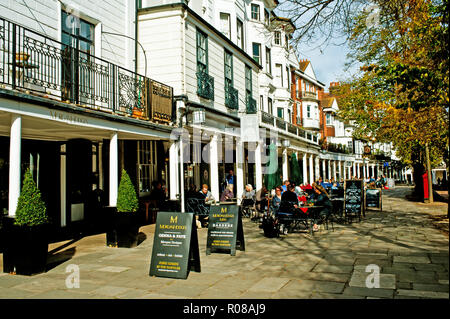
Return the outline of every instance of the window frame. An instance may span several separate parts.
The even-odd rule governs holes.
[[[208,57],[208,35],[204,32],[197,28],[196,31],[196,50],[197,72],[205,72],[203,73],[209,74]],[[205,64],[199,60],[199,50],[204,50],[205,62],[207,64]],[[204,37],[205,49],[200,46],[201,42],[198,41],[202,38],[200,37]],[[200,66],[198,65],[202,65],[204,66],[204,70],[198,67]]]
[[[261,53],[261,44],[256,42],[252,42],[252,56],[255,61],[259,64],[261,65],[262,60]],[[258,55],[259,53],[258,59],[255,59],[255,45],[257,45],[258,49]]]
[[[254,20],[260,21],[260,5],[252,3],[251,6],[251,19]],[[254,18],[254,13],[257,17],[258,18]],[[254,11],[255,7],[257,10],[258,11]]]
[[[237,42],[239,47],[243,50],[244,50],[244,46],[245,42],[244,37],[245,32],[244,31],[244,23],[238,18],[236,18],[236,24]],[[239,25],[241,28],[240,33],[239,30]]]
[[[221,30],[222,28],[222,15],[223,15],[227,17],[228,25],[228,36],[225,34],[223,30],[222,30],[219,31],[227,37],[227,38],[231,40],[231,14],[226,12],[220,12],[219,15],[220,24]]]
[[[225,49],[224,52],[224,78],[225,86],[226,88],[228,84],[229,85],[233,87],[234,80],[233,67],[233,54],[229,51]],[[231,75],[231,78],[227,77],[227,68],[229,68],[229,71]],[[229,57],[229,62],[230,60],[229,66],[227,63],[227,57]]]
[[[266,46],[266,72],[267,72],[272,75],[271,62],[271,49]]]

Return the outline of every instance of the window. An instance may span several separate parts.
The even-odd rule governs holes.
[[[348,141],[348,150],[353,153],[353,142],[352,141]]]
[[[220,15],[220,23],[221,31],[227,38],[231,39],[231,25],[230,14],[221,12]]]
[[[273,115],[273,110],[272,99],[270,98],[268,98],[268,109],[270,114]]]
[[[261,45],[258,43],[253,43],[253,59],[259,64],[261,64]]]
[[[94,54],[94,25],[82,19],[76,18],[77,19],[76,23],[74,17],[68,13],[62,11],[62,43],[73,47],[85,53],[92,55]]]
[[[237,20],[237,45],[242,49],[244,49],[244,29],[243,22],[238,19]]]
[[[290,67],[286,66],[286,70],[287,78],[286,77],[287,81],[287,85],[289,92],[290,90],[290,75],[289,68]]]
[[[94,25],[82,19],[76,18],[68,13],[62,11],[62,32],[61,36],[63,45],[62,49],[65,51],[72,47],[76,49],[71,57],[63,59],[62,81],[64,86],[62,100],[73,100],[77,94],[72,90],[70,82],[74,81],[79,90],[78,94],[82,102],[96,103],[93,101],[86,101],[94,96],[95,84],[95,75],[93,69],[88,67],[91,62],[91,56],[94,55]],[[62,54],[67,57],[71,53],[65,52]]]
[[[330,113],[326,113],[326,123],[327,125],[331,125],[331,114]]]
[[[224,58],[224,63],[225,81],[225,85],[226,89],[228,86],[233,86],[233,57],[231,53],[226,50],[225,49]]]
[[[252,71],[250,67],[246,66],[245,67],[245,78],[246,96],[247,100],[249,98],[247,97],[252,97]]]
[[[309,105],[307,105],[307,118],[311,118],[311,106]]]
[[[270,21],[270,16],[269,11],[265,9],[264,12],[264,23],[267,25],[269,25]]]
[[[197,71],[200,72],[208,73],[208,52],[207,39],[207,35],[202,32],[199,30],[197,30]]]
[[[284,119],[284,109],[280,107],[278,107],[277,110],[277,116],[280,118]]]
[[[289,47],[289,39],[287,35],[285,35],[285,46],[287,50]]]
[[[278,85],[283,86],[283,78],[282,65],[280,64],[275,64],[276,70],[276,77],[278,81]]]
[[[319,106],[315,105],[314,110],[314,118],[317,119],[319,118],[318,107]]]
[[[288,109],[288,122],[292,123],[292,120],[291,111],[292,110]]]
[[[147,140],[145,141],[138,141],[137,155],[138,159],[138,177],[139,193],[148,193],[152,190],[151,185],[152,181],[156,180],[158,175],[157,172],[157,151],[156,142]]]
[[[253,4],[251,4],[251,18],[255,20],[260,20],[260,9],[259,5]]]
[[[279,45],[281,45],[281,32],[279,31],[275,31],[274,34],[274,44]]]
[[[260,95],[260,110],[263,111],[264,111],[264,106],[263,99],[264,101],[263,95]]]
[[[266,47],[266,73],[267,71],[270,75],[272,73],[271,66],[271,51],[270,49]]]

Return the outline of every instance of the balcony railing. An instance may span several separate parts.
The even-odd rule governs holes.
[[[287,128],[288,132],[293,134],[296,135],[297,135],[297,127],[294,125],[290,123],[287,123]]]
[[[271,115],[265,112],[261,112],[261,121],[266,124],[268,124],[272,126],[274,126],[274,117]]]
[[[304,91],[302,91],[302,98],[307,99],[313,99],[317,100],[318,98],[318,96],[316,92]]]
[[[206,73],[204,72],[198,72],[196,73],[197,77],[197,93],[199,96],[213,101],[214,99],[214,78]]]
[[[276,126],[281,129],[284,130],[286,130],[286,122],[282,119],[280,118],[276,118]]]
[[[229,108],[234,110],[238,110],[239,108],[239,103],[238,105],[239,99],[238,94],[238,90],[237,90],[233,87],[229,85],[228,85],[226,86],[225,87],[225,105]]]
[[[261,122],[268,125],[273,126],[275,125],[278,128],[288,133],[299,136],[299,137],[310,140],[314,143],[318,144],[318,137],[316,133],[306,131],[302,128],[291,123],[286,122],[281,118],[277,118],[265,112],[261,111]]]
[[[0,82],[4,88],[16,89],[65,102],[77,104],[88,108],[124,116],[129,115],[145,120],[154,120],[159,122],[168,123],[172,122],[173,93],[172,88],[102,59],[54,40],[2,18],[0,18]]]
[[[249,96],[247,96],[246,103],[246,113],[249,114],[256,114],[257,112],[256,100]]]

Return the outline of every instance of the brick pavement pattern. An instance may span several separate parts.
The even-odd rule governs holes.
[[[244,220],[246,252],[238,251],[234,257],[227,254],[213,254],[206,257],[206,243],[207,229],[198,229],[202,273],[191,272],[187,280],[180,280],[148,276],[155,225],[150,225],[139,228],[147,237],[138,247],[130,249],[105,247],[105,234],[87,237],[66,246],[49,257],[51,268],[45,273],[30,277],[0,273],[0,298],[78,299],[151,298],[217,298],[226,299],[249,298],[291,298],[295,299],[314,298],[348,298],[352,299],[395,298],[407,299],[414,298],[449,298],[449,238],[434,227],[429,214],[446,214],[447,205],[431,206],[405,200],[405,196],[412,190],[408,187],[399,187],[383,192],[383,211],[368,211],[363,221],[344,225],[335,225],[335,230],[322,230],[311,237],[307,232],[292,233],[278,238],[266,238],[256,224],[248,220]],[[66,273],[66,267],[72,263],[80,267],[80,288],[66,288],[66,279],[71,273]],[[366,267],[372,264],[380,268],[380,288],[368,288]],[[68,243],[63,242],[50,245],[49,251]]]

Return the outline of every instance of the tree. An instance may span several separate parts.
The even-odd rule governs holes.
[[[28,168],[24,176],[23,186],[18,200],[16,212],[16,216],[14,224],[20,226],[37,226],[42,225],[48,223],[48,218],[45,204],[41,197],[41,194],[34,181],[29,168]]]
[[[119,186],[118,190],[117,207],[117,212],[134,212],[138,210],[139,204],[135,189],[127,172],[123,168]]]

